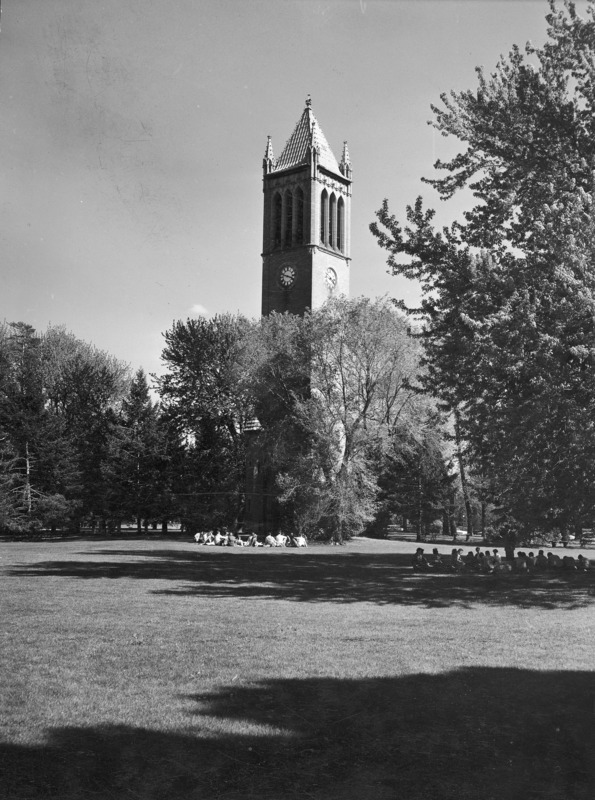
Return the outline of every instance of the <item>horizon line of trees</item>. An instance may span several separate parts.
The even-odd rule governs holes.
[[[443,417],[431,401],[414,388],[419,356],[417,343],[409,336],[404,316],[387,300],[339,299],[306,316],[276,315],[254,321],[232,314],[176,322],[164,335],[164,375],[152,379],[161,402],[152,402],[147,377],[141,369],[133,376],[126,365],[56,326],[41,334],[23,322],[0,325],[0,530],[17,535],[57,529],[117,532],[124,525],[135,524],[138,531],[179,521],[188,532],[216,525],[242,525],[246,516],[247,461],[255,457],[254,428],[259,428],[256,447],[261,468],[269,475],[276,525],[295,528],[311,536],[347,538],[355,533],[382,531],[393,517],[409,519],[421,537],[441,520],[451,530],[456,524],[456,480]]]

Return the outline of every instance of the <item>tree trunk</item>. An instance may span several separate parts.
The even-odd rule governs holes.
[[[455,435],[457,459],[459,466],[459,470],[462,492],[464,500],[467,526],[467,539],[470,539],[473,534],[472,507],[470,499],[465,467],[462,452],[460,435],[459,418],[458,411],[455,410]]]
[[[418,491],[417,526],[416,541],[423,541],[422,516],[422,506],[423,496],[422,491],[421,468],[418,474]]]
[[[25,445],[26,474],[26,478],[24,490],[25,503],[27,508],[27,514],[30,516],[32,512],[32,504],[31,483],[30,479],[31,469],[31,463],[28,442],[26,442]]]

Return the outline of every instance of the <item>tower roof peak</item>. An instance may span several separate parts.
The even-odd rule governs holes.
[[[341,176],[341,171],[338,163],[311,108],[311,98],[308,93],[306,100],[306,105],[302,114],[275,165],[274,172],[308,164],[310,156],[310,150],[315,150],[318,155],[318,161],[320,165]]]

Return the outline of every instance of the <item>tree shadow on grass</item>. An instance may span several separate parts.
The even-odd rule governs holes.
[[[217,694],[196,694],[179,698],[187,709],[188,728],[176,731],[148,730],[125,726],[51,729],[45,744],[36,746],[0,744],[1,796],[7,800],[141,798],[145,800],[237,800],[310,799],[315,800],[385,800],[402,797],[408,800],[538,800],[591,800],[593,794],[593,719],[594,675],[586,672],[543,672],[515,669],[474,667],[437,675],[418,674],[399,678],[274,680],[253,685],[223,687]]]
[[[98,552],[106,560],[90,561],[77,560],[44,562],[14,568],[9,574],[21,576],[51,576],[87,579],[136,579],[148,581],[169,581],[176,585],[171,588],[155,588],[155,593],[214,598],[228,597],[274,599],[303,602],[370,602],[379,604],[414,605],[429,607],[469,606],[479,603],[488,605],[569,609],[583,607],[595,601],[595,575],[582,573],[540,574],[531,575],[423,574],[412,572],[408,554],[380,554],[346,553],[338,555],[303,551],[229,551],[217,548],[198,548],[191,550],[125,550]]]

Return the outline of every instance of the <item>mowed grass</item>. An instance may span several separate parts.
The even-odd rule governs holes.
[[[198,547],[191,541],[98,539],[0,545],[0,797],[15,800],[95,798],[190,799],[217,798],[355,800],[395,798],[593,800],[595,710],[594,575],[559,577],[417,575],[408,566],[415,544],[357,540],[344,547],[319,546],[301,550],[257,550]]]

